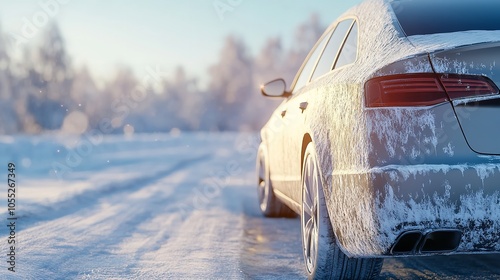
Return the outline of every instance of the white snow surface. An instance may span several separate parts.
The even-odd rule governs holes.
[[[136,135],[130,138],[106,136],[82,160],[60,179],[51,171],[53,162],[63,162],[72,150],[64,147],[76,140],[52,136],[34,137],[17,136],[0,138],[1,165],[15,161],[18,183],[16,273],[9,272],[5,262],[7,233],[4,226],[0,231],[2,263],[0,267],[0,279],[305,279],[301,244],[299,219],[265,219],[259,212],[255,187],[255,154],[259,142],[257,134],[201,134],[183,134],[177,137],[166,135]],[[500,276],[497,255],[386,259],[380,279],[435,279],[443,276],[449,279],[470,279],[473,274],[480,280]],[[6,201],[2,200],[0,218],[6,220]],[[6,169],[1,168],[0,178],[6,178]],[[80,145],[70,145],[75,150]]]
[[[268,279],[304,279],[300,240],[300,225],[298,219],[265,219],[260,213],[257,202],[254,176],[255,172],[255,156],[259,140],[257,134],[199,134],[173,136],[165,135],[137,135],[130,138],[107,136],[66,173],[59,179],[53,171],[53,162],[65,163],[66,157],[78,151],[85,139],[70,139],[53,136],[33,137],[0,137],[1,165],[6,166],[8,162],[16,163],[17,187],[16,274],[6,270],[7,234],[5,225],[0,231],[1,251],[0,279]],[[6,199],[1,199],[0,218],[6,222]],[[0,178],[7,178],[6,167],[0,170]],[[68,150],[65,144],[80,141]]]

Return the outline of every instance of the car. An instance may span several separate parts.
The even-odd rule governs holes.
[[[289,89],[283,79],[277,79],[261,86],[262,95],[284,99],[261,130],[261,141],[257,154],[257,185],[259,205],[264,217],[292,217],[300,214],[302,246],[306,271],[309,279],[370,279],[379,275],[385,258],[392,257],[488,253],[498,253],[500,249],[500,23],[498,17],[500,2],[491,0],[457,1],[367,0],[349,10],[329,26],[307,56]]]

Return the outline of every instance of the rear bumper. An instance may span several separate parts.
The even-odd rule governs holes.
[[[361,257],[392,255],[392,250],[399,237],[406,232],[418,231],[424,233],[439,230],[461,231],[460,242],[455,250],[444,252],[421,252],[414,250],[407,254],[462,253],[500,252],[500,163],[468,165],[413,165],[401,166],[395,165],[373,168],[366,172],[354,174],[332,174],[332,186],[339,185],[344,187],[339,191],[332,187],[329,199],[329,213],[340,245],[347,255]],[[335,211],[340,211],[344,213],[340,215]]]

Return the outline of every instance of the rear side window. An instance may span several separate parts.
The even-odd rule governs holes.
[[[330,37],[332,32],[330,32],[325,36],[320,40],[322,40],[317,46],[313,53],[311,54],[301,72],[294,87],[294,91],[298,90],[307,84],[309,81],[310,76],[313,68],[319,56],[324,48],[325,45]]]
[[[355,23],[352,28],[343,46],[336,63],[333,69],[337,68],[353,63],[354,63],[357,57],[358,37],[358,27],[357,23]]]
[[[312,77],[311,81],[327,73],[333,69],[333,65],[343,42],[351,26],[353,21],[352,19],[348,19],[343,21],[338,24],[325,49],[320,59]]]
[[[457,32],[463,31],[482,30],[500,30],[500,1],[496,0],[455,1],[449,0],[403,0],[390,3],[403,30],[407,36]]]

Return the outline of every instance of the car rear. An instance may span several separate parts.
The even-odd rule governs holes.
[[[415,1],[391,1],[396,19],[407,38],[415,47],[422,50],[420,55],[400,60],[382,68],[365,85],[365,105],[371,149],[369,160],[370,169],[367,173],[371,180],[375,202],[375,217],[380,229],[378,239],[385,254],[407,255],[478,252],[500,252],[500,21],[498,17],[500,1]]]

